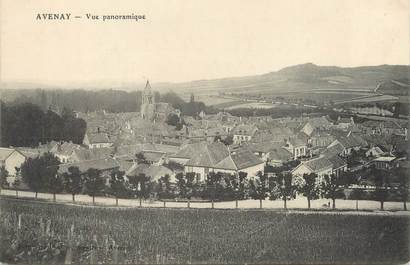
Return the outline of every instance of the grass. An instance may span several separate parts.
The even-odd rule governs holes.
[[[165,264],[206,263],[210,264],[235,263],[345,263],[381,263],[396,264],[406,262],[409,256],[408,228],[410,223],[409,216],[323,214],[319,212],[303,213],[280,211],[248,210],[174,209],[127,209],[99,208],[17,201],[2,199],[0,203],[0,261],[10,263],[62,263],[68,258],[74,263],[158,263]]]

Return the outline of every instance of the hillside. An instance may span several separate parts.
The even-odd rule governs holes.
[[[410,66],[398,65],[391,65],[369,66],[347,68],[331,66],[320,66],[310,63],[298,65],[284,68],[278,71],[254,76],[227,78],[211,80],[202,80],[183,83],[177,83],[173,84],[169,83],[158,84],[156,88],[160,89],[173,90],[178,92],[187,91],[195,91],[195,93],[208,93],[220,91],[227,92],[254,93],[269,94],[273,92],[288,92],[292,91],[299,92],[304,92],[312,90],[339,90],[374,91],[380,83],[393,80],[408,80],[410,71]],[[387,88],[385,93],[389,92]]]

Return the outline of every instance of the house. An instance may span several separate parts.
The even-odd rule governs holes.
[[[285,140],[285,143],[284,148],[286,149],[293,154],[293,159],[295,159],[306,156],[307,152],[307,146],[305,142],[301,139],[298,137],[293,137]]]
[[[404,128],[399,124],[397,122],[388,120],[380,121],[368,120],[359,125],[362,130],[362,132],[368,135],[389,135],[393,134],[400,135],[405,135],[407,134],[407,130],[404,126]]]
[[[92,169],[96,169],[100,171],[100,175],[104,180],[106,185],[109,185],[109,182],[111,177],[111,173],[116,170],[119,170],[120,166],[120,165],[115,159],[111,158],[106,158],[104,159],[90,160],[78,162],[62,164],[59,165],[58,174],[62,174],[70,172],[67,170],[71,167],[77,167],[79,170],[81,174],[86,174],[87,171],[92,168]]]
[[[343,150],[341,154],[343,156],[350,156],[353,151],[357,151],[360,150],[363,144],[363,143],[359,138],[352,135],[348,136],[350,137],[339,137],[331,143],[328,147],[331,147],[337,145],[341,145],[343,148]]]
[[[376,169],[385,170],[389,170],[398,166],[398,161],[396,157],[392,156],[381,156],[372,160],[371,164],[373,164],[374,165]]]
[[[256,143],[250,143],[241,147],[247,148],[264,161],[274,166],[278,166],[293,159],[293,154],[283,147],[283,142],[260,142]]]
[[[169,160],[179,163],[184,165],[184,169],[185,173],[192,172],[196,173],[198,181],[204,181],[209,172],[237,173],[241,171],[248,173],[248,175],[254,175],[259,171],[263,171],[265,162],[258,157],[249,150],[245,148],[238,149],[231,152],[224,144],[217,142],[211,144],[204,142],[185,145],[177,154],[169,156]]]
[[[132,177],[140,175],[138,174],[143,174],[150,177],[152,181],[157,181],[162,177],[166,175],[170,175],[170,182],[172,183],[176,183],[175,174],[170,168],[160,165],[136,164],[130,168],[126,173],[127,178],[128,177]]]
[[[72,153],[68,160],[71,162],[78,162],[90,160],[95,160],[107,158],[112,157],[114,152],[114,148],[112,147],[105,147],[107,148],[102,148],[82,149],[75,149]]]
[[[275,167],[280,166],[287,162],[291,161],[294,157],[293,154],[286,149],[282,147],[278,147],[271,150],[270,150],[267,156],[267,163]]]
[[[319,177],[323,177],[324,175],[328,175],[332,174],[333,166],[331,162],[326,157],[322,156],[321,157],[315,158],[310,160],[304,161],[295,168],[292,170],[292,174],[295,175],[302,176],[305,174],[316,173]]]
[[[263,173],[264,171],[265,162],[260,159],[247,149],[243,149],[231,153],[221,161],[214,166],[213,169],[214,172],[220,172],[233,174],[237,174],[240,172],[245,172],[249,176],[255,176],[259,171]]]
[[[366,157],[378,157],[382,156],[387,152],[385,152],[378,146],[373,146],[375,147],[371,147],[369,150],[365,151],[367,152],[365,153]]]
[[[335,127],[339,129],[345,130],[354,125],[355,124],[353,118],[354,117],[346,118],[342,118],[339,116],[336,123]]]
[[[258,130],[257,127],[256,127],[252,125],[243,124],[237,126],[232,129],[231,133],[233,136],[233,142],[236,144],[240,144],[244,142],[250,141],[255,134]]]
[[[342,173],[347,171],[348,167],[347,162],[343,159],[337,155],[332,156],[326,157],[331,163],[332,165],[332,174],[334,174],[336,176],[340,176]]]
[[[64,142],[54,145],[50,150],[50,152],[56,156],[60,161],[61,163],[65,163],[74,162],[71,158],[73,154],[76,150],[85,150],[84,148],[79,145],[75,144],[71,142]]]
[[[310,160],[304,161],[300,164],[294,169],[292,170],[292,174],[298,176],[303,176],[304,174],[308,174],[315,173],[318,177],[317,182],[319,183],[323,180],[323,176],[333,174],[339,177],[342,173],[347,171],[347,163],[343,159],[338,156],[334,156],[328,157],[322,155],[322,156]]]
[[[282,142],[294,134],[290,129],[284,126],[285,127],[274,127],[264,130],[258,130],[252,138],[252,142],[258,143],[265,142],[263,143],[270,142]]]
[[[332,124],[328,119],[327,117],[323,116],[321,117],[311,118],[306,122],[304,124],[301,128],[300,131],[304,133],[308,136],[310,136],[313,132],[313,131],[317,129],[324,130],[328,130],[332,125]]]
[[[330,144],[335,140],[335,137],[327,131],[323,130],[315,129],[311,134],[307,141],[309,145],[313,148],[321,148],[326,147]]]
[[[333,155],[343,156],[343,155],[345,152],[345,147],[341,144],[338,142],[334,143],[336,144],[330,145],[329,145],[323,152],[324,155],[329,156],[335,156]]]
[[[110,139],[106,133],[98,133],[94,134],[88,133],[84,136],[83,144],[87,146],[91,149],[92,148],[101,148],[110,147],[113,145],[113,141],[111,140]]]
[[[22,153],[21,152],[14,149],[8,148],[0,148],[0,166],[4,166],[8,173],[8,175],[7,182],[10,184],[14,183],[15,180],[18,176],[19,170],[21,166],[25,161],[27,157]]]
[[[166,161],[166,155],[164,152],[158,151],[142,151],[142,153],[145,159],[149,164],[156,165],[161,165],[165,163]]]

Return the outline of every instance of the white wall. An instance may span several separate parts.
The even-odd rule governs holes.
[[[5,164],[5,168],[8,172],[10,177],[11,176],[16,176],[16,171],[15,167],[20,168],[23,163],[24,163],[25,159],[25,157],[20,153],[15,151],[6,159]]]
[[[248,177],[252,176],[256,176],[257,172],[260,171],[261,171],[263,174],[264,170],[265,163],[262,163],[260,164],[246,168],[238,170],[244,172],[246,172],[248,175]]]

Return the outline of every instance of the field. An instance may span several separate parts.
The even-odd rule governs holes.
[[[1,199],[0,261],[8,263],[102,263],[167,264],[206,263],[210,264],[233,263],[353,263],[402,263],[408,260],[409,254],[408,229],[410,221],[408,216],[398,215],[362,214],[320,213],[249,210],[172,209],[154,209],[100,208],[21,202],[13,200]]]

